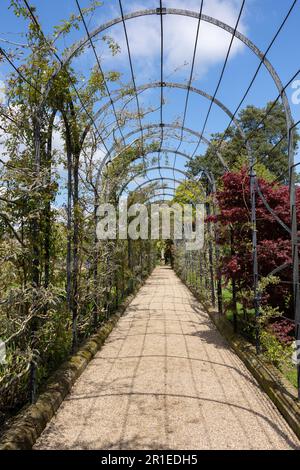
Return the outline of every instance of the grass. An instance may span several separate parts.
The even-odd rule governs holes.
[[[292,361],[285,361],[280,367],[273,363],[282,373],[289,382],[297,388],[297,368],[293,365]],[[223,298],[223,303],[226,308],[226,316],[229,321],[233,323],[233,317],[234,313],[230,307],[232,300],[232,294],[230,286],[227,287],[222,290]],[[238,322],[244,319],[244,314],[243,307],[241,303],[237,302],[237,308]],[[247,309],[247,315],[248,319],[254,318],[255,313],[254,309]],[[253,339],[243,330],[239,332],[249,340]],[[268,354],[263,352],[264,356],[269,359]],[[278,347],[282,345],[276,340],[278,343]]]
[[[297,368],[291,364],[292,365],[287,365],[281,369],[281,371],[288,380],[297,388]]]

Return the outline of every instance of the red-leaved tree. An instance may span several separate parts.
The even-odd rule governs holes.
[[[221,188],[216,195],[219,208],[219,214],[214,220],[219,222],[220,240],[222,247],[222,274],[234,284],[237,291],[242,295],[243,291],[249,291],[253,284],[251,213],[250,182],[249,171],[245,168],[238,172],[228,172],[222,178]],[[276,268],[286,263],[291,264],[291,242],[289,233],[279,223],[266,207],[258,194],[256,201],[259,276],[266,277]],[[280,311],[286,315],[292,318],[292,274],[291,265],[276,275],[280,280],[279,284],[268,286],[262,298],[262,302],[267,303],[275,307],[279,307]],[[290,207],[288,187],[270,183],[259,177],[258,184],[265,199],[271,208],[286,225],[290,227]],[[300,188],[297,192],[298,207],[297,214],[298,220],[300,220]]]

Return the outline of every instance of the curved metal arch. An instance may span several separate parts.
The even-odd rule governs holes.
[[[149,181],[146,181],[137,186],[131,193],[134,193],[138,191],[146,185],[152,184],[153,183],[159,181],[163,182],[164,181],[170,181],[174,183],[174,182],[179,184],[179,185],[183,183],[183,181],[178,179],[174,177],[173,178],[169,177],[159,177],[157,178],[150,178]],[[123,188],[122,188],[119,193],[117,199],[119,199],[124,191]],[[187,179],[187,183],[193,182],[197,182],[197,181],[189,179],[188,181]],[[160,187],[159,187],[158,190],[165,189]],[[167,187],[166,190],[170,189],[171,188]],[[125,187],[124,189],[127,187],[125,185]]]
[[[170,200],[168,199],[163,199],[164,196],[173,197],[173,199],[175,194],[167,193],[159,193],[161,194],[151,196],[146,198],[143,203],[146,204],[150,203],[152,198],[156,197],[160,197],[163,198],[157,201],[153,201],[152,203],[154,204],[159,203],[170,202]],[[192,199],[190,202],[193,203]]]
[[[169,153],[178,155],[183,157],[190,161],[192,160],[192,157],[186,153],[181,151],[176,150],[178,149],[167,148],[163,148],[159,150],[162,153]],[[207,169],[203,167],[204,168],[200,168],[200,172],[201,170],[206,176],[211,184],[212,184],[213,180],[213,176]],[[150,150],[144,153],[144,158],[153,153],[158,153],[158,150]],[[132,163],[141,158],[143,157],[140,155],[136,157],[130,162]],[[173,172],[173,168],[172,166],[172,170]]]
[[[192,161],[192,157],[186,153],[181,151],[178,151],[174,148],[175,149],[164,147],[160,149],[161,154],[162,153],[171,153],[176,154],[185,158],[190,161],[191,159]],[[144,155],[145,157],[153,153],[157,153],[159,151],[157,150],[149,150],[144,153]],[[142,158],[142,156],[139,156],[132,160],[132,162],[136,160],[137,159]]]
[[[149,203],[152,198],[157,197],[161,197],[163,198],[157,201],[153,201],[153,204],[166,202],[170,202],[170,200],[168,199],[164,200],[163,197],[166,196],[173,197],[174,199],[175,194],[163,193],[159,193],[161,194],[151,196],[146,198],[143,203],[145,204]],[[192,199],[189,200],[191,204],[195,204],[195,203]]]
[[[154,195],[148,197],[144,202],[149,202],[151,198],[157,197],[161,197],[167,196],[172,197],[174,198],[176,191],[174,187],[162,188],[157,188],[153,189],[158,191],[162,190],[165,192]],[[180,184],[183,182],[174,178],[154,178],[137,186],[131,193],[137,192],[139,189],[147,184],[151,184],[152,182],[165,180],[169,180],[173,182],[177,182]],[[212,183],[209,179],[208,181],[211,185],[212,189],[212,191],[215,191],[215,183],[213,179]],[[199,174],[203,172],[198,172],[199,179],[197,180],[187,180],[187,182],[200,182],[201,180],[201,176],[200,178]],[[163,190],[165,189],[173,191],[173,193],[167,193]],[[122,194],[122,190],[118,195],[117,200],[119,200]],[[206,178],[209,175],[205,174]],[[192,199],[190,203],[193,203]]]
[[[122,186],[119,193],[120,195],[124,190],[133,180],[146,173],[151,171],[162,170],[168,170],[173,171],[173,167],[165,166],[153,166],[155,167],[148,168],[141,171],[137,173],[133,176],[128,179]],[[183,175],[186,177],[188,176],[188,172],[175,168],[174,171]]]
[[[212,143],[206,138],[199,133],[193,130],[184,127],[183,130],[188,133],[197,137],[203,141],[207,146],[211,146],[215,150],[218,157],[224,169],[228,169],[228,168],[220,152],[216,150]],[[149,124],[140,128],[136,128],[124,136],[125,140],[134,135],[141,132],[141,130],[161,129],[160,124]],[[97,179],[99,180],[102,173],[103,168],[107,163],[113,151],[116,147],[115,143],[109,150],[109,151],[105,156],[101,162],[99,167]],[[164,124],[164,128],[177,129],[182,129],[182,126],[175,124]],[[144,139],[151,137],[154,133],[150,133],[148,136],[144,134]],[[129,148],[134,143],[132,143],[127,146]],[[117,156],[113,157],[116,158]]]
[[[148,181],[146,181],[137,186],[131,193],[133,193],[139,190],[145,186],[145,185],[155,183],[153,182],[161,181],[161,182],[165,181],[169,181],[174,182],[180,184],[182,183],[182,180],[178,180],[177,178],[165,177],[159,177],[155,178],[150,178],[150,180]],[[164,189],[160,187],[159,187],[156,189]],[[165,189],[169,189],[171,188],[167,188]],[[119,194],[121,195],[121,191]],[[188,181],[190,181],[189,179]]]
[[[169,15],[174,15],[188,17],[202,20],[226,31],[244,43],[262,62],[268,71],[279,92],[281,95],[283,104],[285,111],[288,129],[292,126],[293,120],[289,101],[280,78],[278,74],[273,66],[262,51],[247,37],[238,31],[236,31],[229,25],[217,19],[204,14],[188,10],[169,8],[164,8],[164,14]],[[115,25],[121,23],[124,19],[125,21],[139,17],[157,15],[157,9],[145,9],[124,15],[124,18],[120,17],[113,19],[90,32],[90,38],[94,37]],[[55,71],[46,86],[44,95],[47,97],[51,87],[51,82],[64,66],[68,64],[77,53],[89,43],[89,37],[86,36],[77,42],[67,50],[68,52]]]
[[[245,138],[245,134],[238,121],[234,116],[227,106],[225,105],[219,100],[217,98],[213,99],[213,97],[201,89],[191,86],[174,82],[164,82],[163,86],[167,88],[174,88],[186,90],[190,89],[190,92],[195,93],[213,102],[228,115],[235,125],[241,134],[243,138]],[[160,88],[161,86],[161,82],[151,82],[140,86],[136,88],[137,93],[141,93],[149,89]],[[94,114],[93,118],[95,122],[97,121],[104,111],[106,111],[111,105],[111,100],[104,105]],[[124,93],[119,92],[118,94],[112,101],[114,104],[120,100],[129,95],[124,95]],[[83,133],[82,138],[83,142],[92,125],[90,122],[86,127]],[[131,97],[135,100],[135,95]]]
[[[150,200],[151,199],[157,197],[165,197],[163,196],[173,197],[175,196],[175,192],[173,193],[161,193],[147,197],[147,200],[146,198],[145,203],[149,202]]]

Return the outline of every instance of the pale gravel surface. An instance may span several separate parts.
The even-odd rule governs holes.
[[[263,449],[288,449],[299,448],[299,442],[282,417],[240,360],[231,350],[189,291],[169,268],[160,267],[156,269],[122,317],[104,345],[75,384],[71,392],[34,447],[38,449]]]

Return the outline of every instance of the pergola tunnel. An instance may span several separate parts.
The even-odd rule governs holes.
[[[235,9],[230,24],[210,14],[210,1],[183,1],[183,8],[173,8],[181,2],[150,0],[143,10],[133,11],[133,2],[114,0],[113,5],[85,0],[73,0],[74,13],[57,26],[44,25],[47,9],[38,1],[6,0],[8,17],[26,29],[21,44],[18,36],[1,40],[0,59],[7,69],[4,94],[0,109],[1,154],[0,225],[0,254],[2,263],[0,309],[0,362],[0,424],[4,424],[28,403],[36,403],[50,376],[112,317],[156,273],[156,268],[167,265],[207,311],[214,311],[227,322],[236,337],[241,337],[255,348],[256,354],[271,363],[300,395],[299,201],[299,110],[294,111],[290,97],[290,88],[299,82],[299,64],[294,65],[295,71],[275,69],[271,58],[300,14],[299,0],[285,2],[271,37],[264,37],[262,50],[244,34],[244,18],[251,6],[246,0],[226,2]],[[161,219],[163,209],[171,214],[174,206],[181,209],[191,206],[191,228],[196,229],[197,207],[203,208],[203,244],[190,250],[188,240],[176,237],[175,230],[163,238],[161,226],[153,237],[151,210]],[[184,22],[186,35],[193,33],[191,48],[187,50],[184,65],[171,65],[170,31],[175,22]],[[134,220],[133,207],[140,208],[139,237],[120,236],[117,229],[126,204],[127,225]],[[109,208],[114,209],[115,236],[99,237],[99,225]],[[215,67],[207,58],[205,37],[212,34],[222,52]],[[151,30],[148,56],[139,50],[139,41],[133,41],[135,30]],[[167,269],[162,282],[176,282]],[[205,57],[208,61],[203,78],[200,69]],[[213,81],[204,78],[211,66]]]

